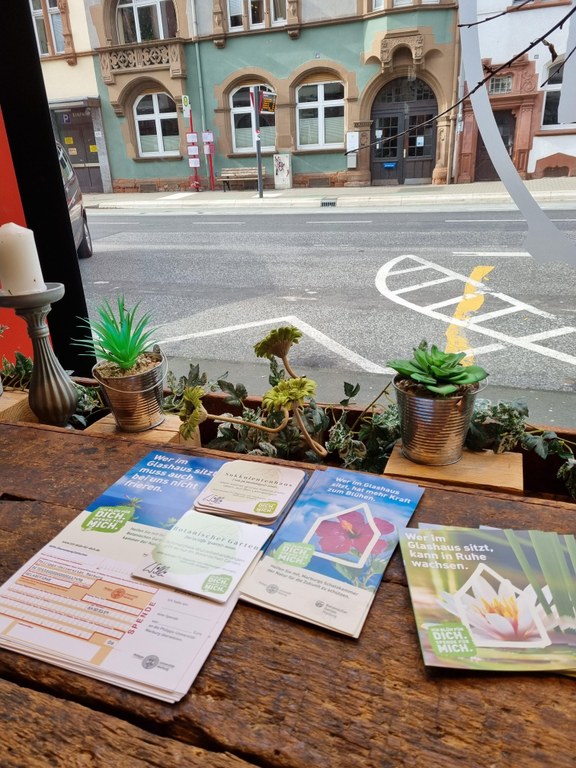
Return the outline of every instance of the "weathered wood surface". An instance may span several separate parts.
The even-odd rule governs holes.
[[[168,768],[250,768],[252,764],[234,756],[188,745],[173,739],[154,734],[116,718],[41,692],[21,688],[0,679],[0,765],[4,768],[86,768],[105,765],[115,768],[157,768],[161,766]]]
[[[58,754],[63,714],[70,708],[70,728],[64,739],[73,766],[73,747],[86,733],[86,759],[77,765],[139,765],[141,745],[150,743],[149,765],[196,765],[183,748],[207,750],[204,766],[236,768],[230,754],[251,765],[280,768],[506,768],[510,766],[572,768],[576,749],[576,733],[572,721],[574,680],[560,675],[463,673],[423,668],[401,557],[395,553],[359,640],[353,640],[244,604],[238,606],[188,695],[177,705],[168,705],[10,652],[0,651],[0,745],[19,733],[15,713],[31,711],[31,731],[42,733],[44,755]],[[144,455],[152,446],[119,439],[84,435],[51,428],[0,425],[0,533],[3,553],[0,576],[3,581],[80,510]],[[569,505],[480,492],[428,486],[413,520],[475,526],[539,527],[573,533],[574,523]],[[0,755],[0,765],[43,765],[31,743],[19,742],[22,758],[11,764]],[[100,754],[96,748],[100,726],[112,733]],[[111,762],[106,751],[118,732],[118,756]],[[152,749],[164,750],[165,759],[154,761]],[[46,757],[44,765],[60,765]]]

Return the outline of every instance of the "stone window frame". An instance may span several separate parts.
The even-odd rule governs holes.
[[[68,0],[37,0],[40,6],[38,10],[34,8],[32,0],[28,0],[37,44],[38,53],[41,59],[60,57],[64,56],[69,64],[76,64],[77,60],[70,23]],[[54,20],[57,16],[60,22],[63,45],[62,50],[58,50],[55,42],[56,36],[54,29]],[[42,52],[38,35],[37,25],[38,20],[41,20],[46,38],[48,52]]]

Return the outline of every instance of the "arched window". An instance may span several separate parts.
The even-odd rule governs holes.
[[[119,0],[117,7],[117,17],[118,39],[121,44],[128,44],[154,40],[167,39],[176,37],[177,31],[175,8],[172,0]]]
[[[140,157],[179,156],[179,134],[177,108],[173,99],[167,93],[149,93],[138,98],[134,105],[134,116]]]
[[[251,86],[247,85],[239,88],[232,92],[230,97],[233,143],[233,151],[250,153],[256,151],[253,121],[253,110],[251,100]],[[275,113],[259,113],[261,151],[274,151],[276,142],[275,123]],[[272,89],[266,85],[259,85],[261,90],[273,93]]]
[[[563,79],[563,69],[564,61],[556,61],[547,69],[546,76],[546,80],[543,86],[545,89],[545,98],[542,125],[547,126],[558,125],[558,109],[559,105],[561,88]]]
[[[298,147],[306,149],[341,147],[344,143],[344,85],[340,82],[321,82],[305,84],[299,87],[297,91],[297,103]]]

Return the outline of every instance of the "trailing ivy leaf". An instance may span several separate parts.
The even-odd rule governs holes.
[[[344,392],[346,396],[343,400],[340,401],[340,405],[345,406],[349,406],[350,400],[356,396],[360,390],[360,386],[359,382],[354,385],[344,381]]]
[[[535,453],[543,459],[547,458],[549,453],[548,442],[540,435],[526,434],[522,440],[522,446],[530,450],[534,450]]]
[[[228,395],[226,402],[230,404],[242,407],[243,405],[243,401],[248,395],[246,388],[243,384],[234,385],[230,382],[223,379],[219,379],[218,384],[222,391]]]

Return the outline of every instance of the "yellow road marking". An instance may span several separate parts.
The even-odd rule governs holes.
[[[465,285],[463,297],[457,306],[453,314],[453,318],[461,321],[465,321],[469,319],[473,312],[476,312],[484,304],[484,296],[478,292],[478,287],[469,282]],[[463,334],[464,328],[455,324],[451,324],[446,331],[446,351],[450,353],[458,353],[466,350],[471,346],[469,342]],[[477,266],[473,270],[468,279],[480,282],[490,272],[495,268],[492,266]],[[472,355],[462,361],[465,365],[474,363]]]

